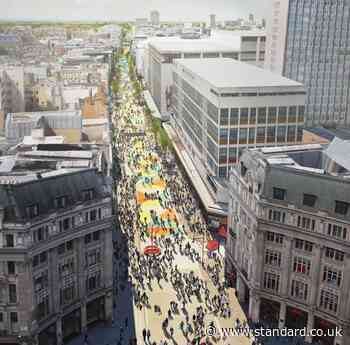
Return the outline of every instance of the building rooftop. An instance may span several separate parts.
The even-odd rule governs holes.
[[[185,68],[191,73],[210,83],[213,87],[220,88],[248,88],[271,87],[299,87],[303,88],[303,84],[280,76],[279,75],[243,62],[228,58],[209,58],[207,59],[179,59],[175,60],[175,64]]]
[[[149,40],[149,44],[162,54],[170,53],[185,53],[216,52],[231,52],[240,50],[240,43],[238,38],[237,45],[234,47],[231,41],[229,45],[213,39],[183,39],[176,37],[170,37],[172,38],[152,39]]]
[[[245,36],[245,37],[250,36],[248,37],[253,37],[257,36],[258,37],[262,37],[266,36],[266,31],[262,30],[227,30],[213,29],[211,33],[212,36],[216,37],[216,34],[224,36],[236,36],[240,37]]]

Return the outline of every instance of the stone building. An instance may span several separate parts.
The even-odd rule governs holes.
[[[29,336],[37,339],[40,345],[60,345],[65,340],[84,331],[90,324],[99,320],[111,320],[113,306],[112,229],[113,224],[110,188],[105,177],[97,173],[96,169],[62,169],[57,171],[29,174],[22,176],[1,176],[0,181],[0,319],[0,343],[16,343],[17,336]]]
[[[350,164],[346,157],[350,147],[349,143],[336,138],[326,147],[316,144],[246,150],[237,165],[230,173],[229,233],[226,250],[226,276],[229,283],[236,287],[239,301],[248,307],[250,318],[255,321],[259,320],[273,327],[281,327],[332,330],[336,327],[344,329],[344,336],[340,337],[331,332],[330,336],[321,338],[306,336],[306,341],[319,340],[322,345],[345,345],[350,343],[350,216]]]

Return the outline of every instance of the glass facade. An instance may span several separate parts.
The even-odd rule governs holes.
[[[304,84],[307,90],[307,95],[305,111],[307,124],[313,125],[328,123],[350,124],[350,114],[350,51],[349,47],[350,37],[350,2],[346,0],[339,0],[335,1],[323,0],[312,1],[308,0],[290,0],[289,5],[284,69],[283,74],[287,77],[300,82]]]

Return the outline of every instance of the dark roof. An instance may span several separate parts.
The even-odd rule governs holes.
[[[57,197],[64,196],[68,197],[67,203],[70,205],[83,201],[82,191],[94,189],[94,198],[101,198],[106,196],[105,186],[106,184],[105,178],[97,173],[96,169],[87,169],[54,176],[40,178],[31,181],[18,184],[0,185],[0,206],[4,208],[12,206],[16,211],[16,220],[27,220],[26,207],[37,204],[39,208],[39,217],[51,212],[55,209],[54,201]]]
[[[313,128],[307,128],[306,130],[319,136],[330,141],[331,141],[335,138],[333,137],[337,137],[343,140],[350,140],[350,128],[343,127],[329,128],[319,127],[315,127]]]

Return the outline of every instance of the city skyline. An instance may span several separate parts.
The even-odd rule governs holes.
[[[96,3],[90,0],[63,0],[59,2],[52,0],[45,1],[39,0],[29,0],[24,3],[19,0],[3,0],[2,7],[4,10],[0,17],[1,20],[79,20],[87,21],[90,20],[133,20],[138,17],[149,17],[151,10],[159,10],[160,16],[161,21],[171,21],[204,20],[209,21],[209,14],[216,14],[218,21],[246,17],[252,12],[257,19],[266,16],[269,0],[248,0],[243,3],[237,0],[220,0],[213,3],[208,0],[204,0],[200,2],[196,0],[189,2],[184,0],[180,0],[175,3],[167,3],[161,0],[147,0],[140,6],[136,0],[131,0],[124,4],[119,1],[107,0],[100,0],[99,7],[95,7]]]

